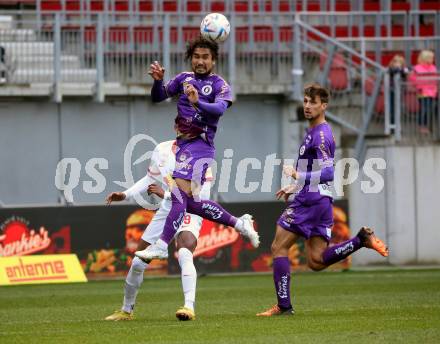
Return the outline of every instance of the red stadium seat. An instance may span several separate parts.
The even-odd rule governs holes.
[[[118,0],[120,1],[116,1],[114,5],[114,10],[118,12],[121,11],[121,12],[128,11],[129,9],[129,5],[128,0]]]
[[[68,11],[79,11],[81,9],[80,6],[80,1],[78,0],[67,0],[65,4],[66,8],[64,8]]]
[[[212,12],[224,12],[225,10],[225,3],[222,1],[216,1],[212,2],[210,10]]]
[[[407,83],[407,87],[404,91],[403,97],[403,101],[406,111],[413,114],[419,112],[419,104],[417,95],[417,91],[414,87]]]
[[[90,9],[92,12],[97,11],[103,11],[104,9],[104,1],[102,0],[93,0],[91,1],[90,2]]]
[[[153,27],[134,27],[134,41],[137,43],[152,43],[153,41]]]
[[[177,2],[175,1],[164,1],[163,4],[163,11],[168,12],[177,12]]]
[[[375,112],[378,114],[383,114],[385,109],[385,104],[384,93],[381,91],[378,95],[376,101],[375,108]]]
[[[202,7],[202,6],[200,1],[188,1],[187,4],[187,11],[190,12],[200,12]]]
[[[153,10],[153,2],[151,1],[140,1],[139,4],[139,11],[142,12],[152,12]]]
[[[44,11],[60,11],[62,10],[62,6],[61,1],[57,0],[44,0],[42,1],[41,2],[41,10]]]
[[[376,0],[372,0],[368,1],[365,1],[364,4],[363,10],[366,11],[380,11],[380,1]]]
[[[421,1],[420,6],[420,10],[440,10],[440,3],[438,0],[434,0],[428,1],[430,0],[424,0],[426,1]]]
[[[410,11],[411,9],[411,5],[409,2],[403,1],[392,1],[391,8],[392,11]]]
[[[184,27],[182,28],[183,32],[183,37],[184,41],[188,41],[193,39],[199,36],[200,34],[200,29],[197,27]]]
[[[280,27],[279,30],[279,37],[281,42],[291,42],[293,39],[293,28],[290,26],[286,26],[288,27]]]
[[[254,29],[254,41],[257,42],[271,42],[274,40],[274,36],[273,32],[272,27],[268,26],[255,26]]]
[[[349,83],[348,76],[348,72],[346,68],[336,67],[331,67],[330,69],[328,79],[329,77],[329,82],[330,86],[333,91],[344,91],[348,89]]]

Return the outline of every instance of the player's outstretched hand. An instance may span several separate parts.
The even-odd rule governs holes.
[[[147,191],[149,195],[152,194],[154,194],[161,198],[164,198],[164,191],[161,187],[156,184],[150,184],[148,187]]]
[[[289,165],[284,165],[283,168],[283,172],[286,176],[293,177],[295,179],[297,179],[297,172],[295,168],[293,166]]]
[[[282,198],[287,202],[290,195],[297,191],[298,186],[295,184],[291,184],[284,187],[277,191],[276,196],[276,197],[278,200]]]
[[[124,193],[120,192],[112,192],[112,193],[108,195],[106,199],[107,205],[110,205],[112,202],[117,201],[121,201],[125,200],[126,196]]]
[[[154,61],[150,66],[148,73],[154,80],[163,80],[164,76],[165,69],[160,65],[158,61]]]
[[[189,101],[193,104],[197,103],[199,101],[199,97],[198,92],[194,86],[190,84],[186,84],[184,87],[184,92],[188,97]]]

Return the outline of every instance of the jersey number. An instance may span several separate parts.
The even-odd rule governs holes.
[[[191,216],[189,215],[185,215],[184,218],[184,224],[188,225],[189,223],[190,225],[191,220]]]

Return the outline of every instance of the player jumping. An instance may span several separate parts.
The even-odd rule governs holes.
[[[376,237],[370,228],[362,227],[356,236],[342,243],[329,247],[333,223],[332,196],[330,186],[334,176],[333,159],[334,161],[335,144],[330,125],[325,121],[325,112],[329,99],[329,92],[318,84],[313,84],[304,88],[304,115],[309,122],[309,126],[299,151],[299,155],[296,167],[284,165],[283,172],[287,175],[294,178],[295,182],[279,190],[276,195],[278,199],[283,198],[288,201],[290,195],[296,194],[278,220],[275,236],[271,247],[273,258],[273,275],[278,303],[266,311],[256,315],[258,316],[292,315],[294,311],[290,300],[290,264],[287,256],[289,248],[301,237],[305,238],[308,266],[315,271],[322,270],[335,263],[344,259],[356,251],[363,247],[374,249],[383,256],[388,256],[388,249],[384,243]]]
[[[259,234],[254,230],[252,217],[246,214],[239,218],[232,215],[215,202],[201,199],[198,195],[198,191],[203,184],[206,170],[213,161],[215,152],[214,139],[220,117],[232,103],[230,87],[220,76],[212,73],[218,54],[218,44],[199,37],[188,45],[186,52],[186,58],[191,61],[192,72],[184,72],[179,74],[165,85],[163,81],[164,69],[156,60],[150,67],[149,73],[154,80],[151,94],[153,102],[160,102],[172,96],[178,96],[177,111],[175,126],[177,137],[176,167],[173,173],[175,184],[171,194],[172,204],[171,209],[165,223],[164,231],[158,241],[144,250],[137,251],[135,255],[143,259],[159,258],[164,259],[168,256],[167,247],[183,220],[186,212],[192,213],[224,225],[232,227],[245,236],[249,238],[254,247],[259,247]]]

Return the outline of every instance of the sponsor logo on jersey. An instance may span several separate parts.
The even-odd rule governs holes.
[[[207,95],[211,94],[212,92],[212,86],[210,85],[207,85],[203,86],[201,90],[202,92],[202,94]]]
[[[173,228],[177,231],[180,227],[184,219],[184,217],[185,213],[183,212],[182,211],[179,215],[178,219],[174,221],[173,222]]]

